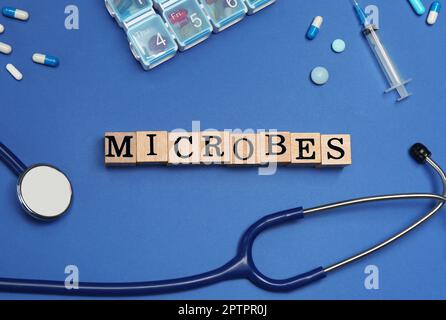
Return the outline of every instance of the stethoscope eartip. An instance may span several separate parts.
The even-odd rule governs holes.
[[[432,154],[428,148],[424,145],[421,143],[415,143],[410,149],[410,153],[414,160],[421,164],[424,164],[427,158],[430,158]]]

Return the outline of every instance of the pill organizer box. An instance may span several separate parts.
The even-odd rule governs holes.
[[[119,26],[125,30],[132,54],[141,64],[145,70],[149,70],[170,59],[176,55],[177,51],[184,51],[207,39],[211,34],[220,32],[240,21],[248,14],[252,14],[274,3],[277,0],[140,0],[104,0],[106,8],[110,14],[117,22]]]

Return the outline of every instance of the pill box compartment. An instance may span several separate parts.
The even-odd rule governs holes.
[[[131,50],[134,56],[141,64],[145,70],[149,70],[174,57],[178,50],[178,47],[176,43],[166,27],[161,17],[157,15],[153,11],[153,14],[130,26],[127,31],[127,35]]]
[[[204,12],[202,10],[197,0],[180,0],[169,6],[161,8],[163,17],[174,34],[177,42],[181,51],[186,50],[207,39],[211,35],[213,28]]]
[[[251,15],[259,11],[276,2],[276,0],[245,0],[248,8],[248,14]]]
[[[120,27],[125,28],[127,23],[139,16],[144,14],[149,11],[153,9],[153,4],[152,0],[105,0],[105,4],[107,9],[111,16],[115,18]]]
[[[205,11],[210,19],[214,29],[213,32],[220,32],[233,25],[238,22],[244,18],[248,10],[246,6],[242,0],[199,0],[203,6]]]

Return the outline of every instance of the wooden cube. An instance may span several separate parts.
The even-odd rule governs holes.
[[[168,164],[172,165],[181,164],[200,164],[200,132],[168,132]]]
[[[114,165],[136,165],[137,154],[136,153],[136,132],[105,132],[105,165],[109,166]]]
[[[341,134],[337,135],[321,135],[321,142],[322,166],[344,166],[352,164],[351,143],[351,139],[350,135],[346,134]]]
[[[298,165],[321,165],[321,133],[291,133],[291,163]]]
[[[290,132],[262,132],[257,135],[258,161],[262,164],[272,163],[285,164],[291,164],[291,151],[290,136]]]
[[[147,131],[141,132],[141,131],[136,133],[137,137],[137,164],[166,164],[168,160],[168,135],[167,131]]]
[[[231,156],[230,139],[230,133],[226,131],[205,131],[201,132],[200,151],[200,160],[202,164],[226,164],[230,163]]]
[[[258,161],[257,150],[257,135],[253,133],[249,135],[249,133],[245,134],[231,134],[231,165],[253,165],[260,164],[260,161]]]

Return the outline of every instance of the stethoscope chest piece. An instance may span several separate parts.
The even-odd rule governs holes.
[[[73,193],[71,183],[65,174],[53,166],[47,165],[36,165],[26,169],[20,176],[17,185],[17,192],[19,200],[24,210],[34,217],[43,220],[52,220],[64,214],[70,207]]]

